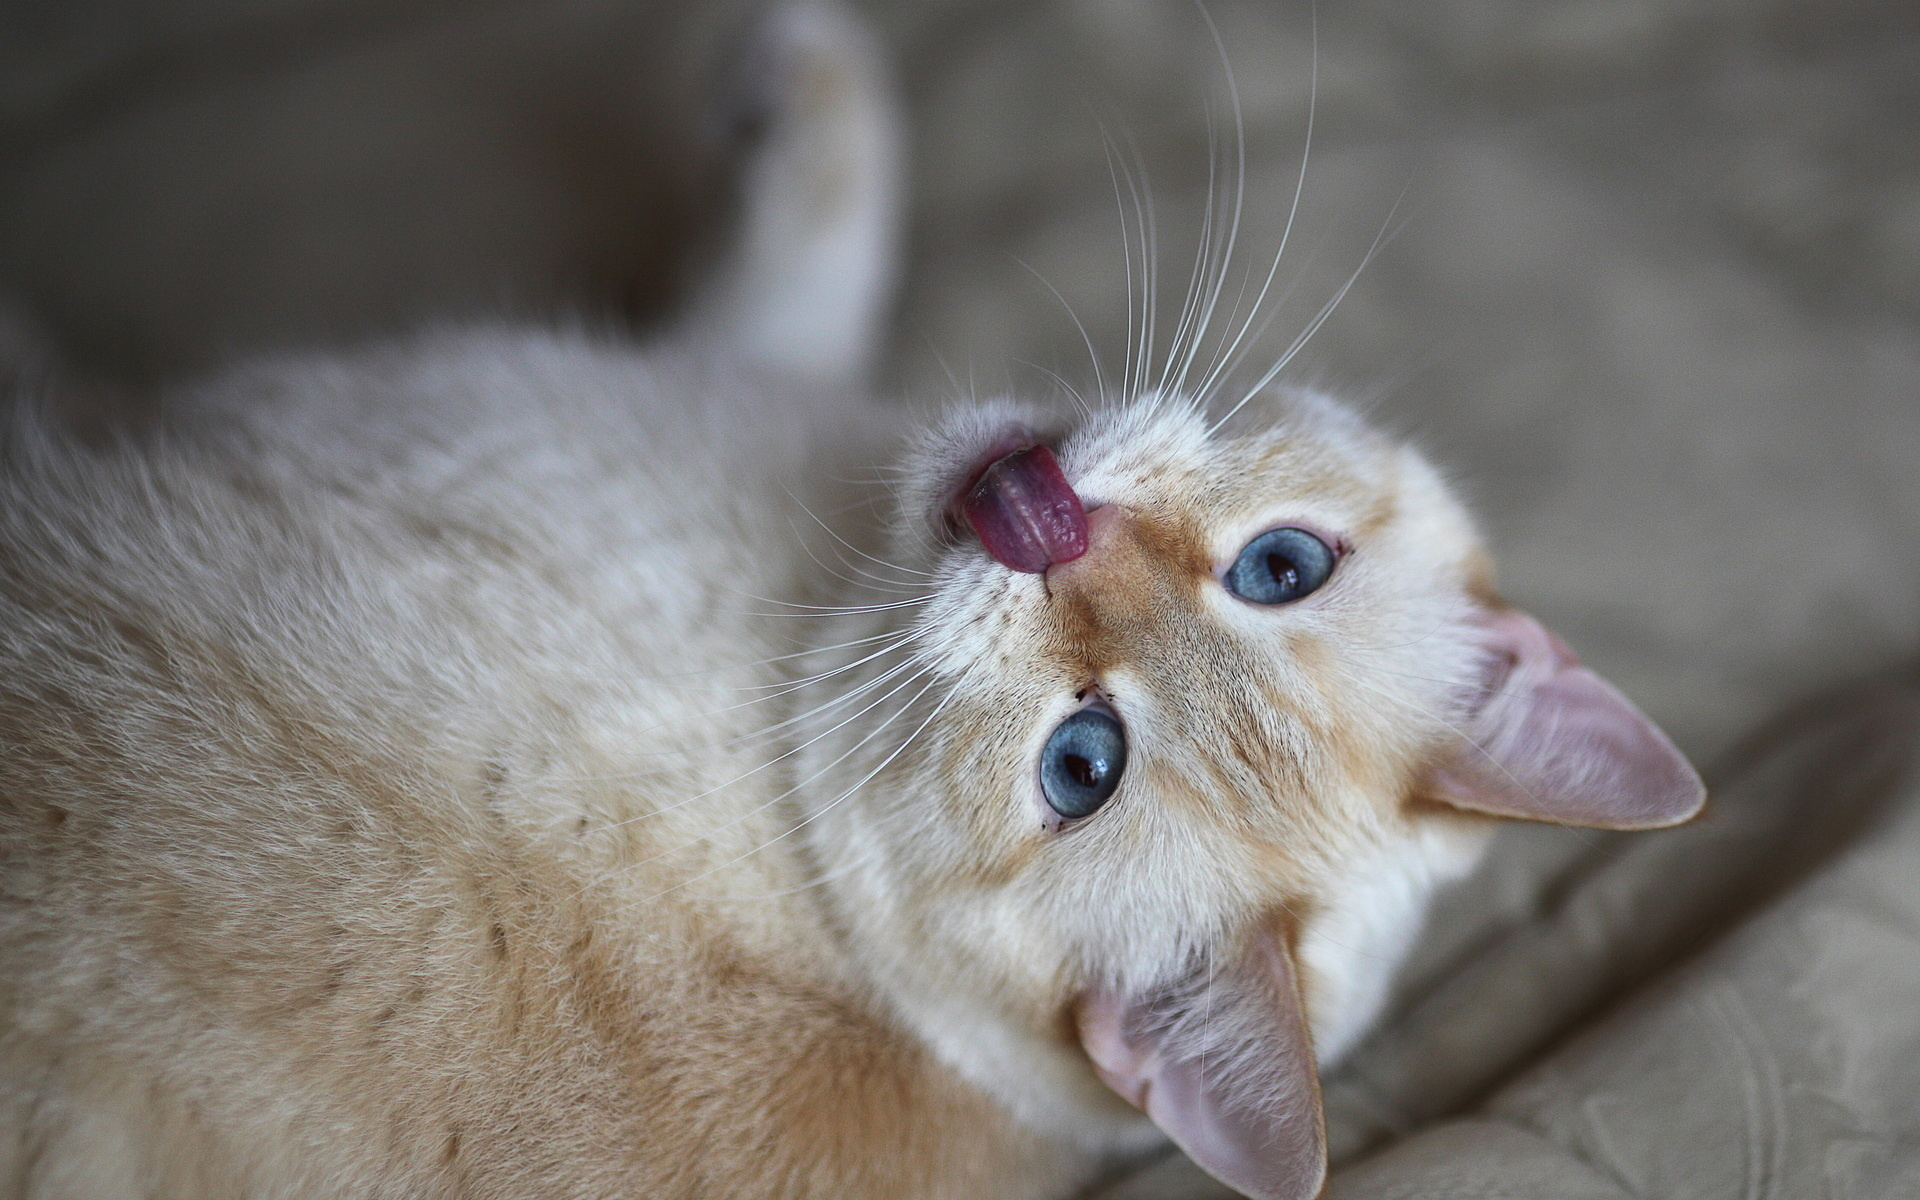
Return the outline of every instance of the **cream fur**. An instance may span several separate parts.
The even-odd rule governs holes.
[[[1488,822],[1420,807],[1418,785],[1476,673],[1466,614],[1487,595],[1476,534],[1431,468],[1317,396],[1268,394],[1219,431],[1199,404],[1152,394],[1071,416],[999,402],[957,411],[913,441],[891,494],[858,489],[885,420],[846,397],[886,289],[887,115],[859,37],[818,16],[791,27],[831,102],[775,139],[744,256],[671,340],[636,350],[584,332],[452,331],[362,353],[259,364],[166,397],[153,427],[84,442],[38,405],[15,406],[0,467],[0,1168],[0,1196],[626,1196],[1061,1197],[1159,1142],[1156,1131],[1098,1082],[1072,1034],[1071,1006],[1094,983],[1146,986],[1189,970],[1263,922],[1289,925],[1323,1062],[1363,1031],[1435,885],[1472,862]],[[1090,507],[1109,506],[1095,550],[1056,576],[1013,575],[944,527],[940,508],[962,465],[1013,418],[1057,435],[1061,463]],[[1091,684],[1126,718],[1134,764],[1110,807],[1071,831],[1049,829],[1032,765],[1048,732]],[[1305,523],[1353,545],[1328,587],[1286,610],[1255,610],[1178,567],[1179,554],[1219,563],[1275,522]],[[812,218],[764,207],[821,191],[815,169],[855,183]],[[850,161],[787,151],[854,129]],[[1210,1030],[1230,1062],[1235,1025]]]

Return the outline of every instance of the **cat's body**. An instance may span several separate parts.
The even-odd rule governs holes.
[[[790,423],[712,410],[723,402],[794,412],[708,364],[652,358],[580,337],[499,334],[446,337],[360,359],[270,367],[177,401],[166,429],[127,443],[74,451],[15,424],[6,504],[0,790],[7,796],[5,1117],[1,1178],[33,1195],[1046,1195],[1031,1146],[876,1008],[822,917],[778,796],[794,776],[755,734],[789,706],[767,690],[794,676],[795,616],[753,617],[811,589],[812,564],[789,522],[813,449]],[[1005,1154],[936,1136],[959,1126],[1007,1142]]]
[[[1260,1196],[1311,1195],[1323,1170],[1314,1068],[1358,1036],[1435,883],[1471,864],[1489,823],[1457,808],[1627,826],[1667,823],[1697,808],[1697,785],[1662,740],[1530,621],[1498,603],[1470,524],[1423,461],[1314,397],[1265,397],[1225,423],[1179,396],[1133,396],[1080,419],[1001,404],[958,413],[920,438],[890,499],[855,486],[889,424],[848,386],[885,288],[884,122],[844,30],[816,11],[800,28],[802,120],[775,139],[758,189],[800,200],[751,211],[746,248],[680,329],[641,350],[582,333],[471,331],[248,368],[168,396],[147,428],[76,438],[28,405],[9,418],[0,468],[0,1168],[4,1196],[1068,1196],[1168,1133],[1213,1172]],[[1083,811],[1059,799],[1042,763],[1076,720],[1126,738],[1106,789]],[[1276,599],[1281,558],[1242,550],[1277,532],[1325,569]],[[810,136],[846,154],[793,153]]]

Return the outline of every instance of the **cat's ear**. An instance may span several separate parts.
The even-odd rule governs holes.
[[[1475,621],[1487,651],[1487,673],[1462,730],[1463,736],[1430,776],[1429,795],[1455,806],[1496,815],[1610,829],[1650,829],[1681,823],[1699,813],[1707,795],[1700,777],[1667,737],[1612,685],[1582,665],[1564,643],[1531,616],[1516,609],[1489,609]]]
[[[1077,1016],[1081,1041],[1103,1081],[1146,1114],[1205,1171],[1254,1200],[1306,1200],[1319,1194],[1326,1170],[1326,1144],[1316,1063],[1308,1033],[1291,956],[1276,933],[1263,933],[1234,959],[1142,996],[1098,989],[1084,997]]]

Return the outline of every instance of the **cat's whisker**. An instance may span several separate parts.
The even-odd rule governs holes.
[[[915,473],[910,470],[899,466],[878,465],[871,468],[871,474],[834,474],[827,477],[835,482],[860,487],[892,487],[903,477],[910,477]]]
[[[888,630],[828,646],[810,647],[788,653],[747,660],[733,661],[695,670],[674,673],[600,676],[570,676],[583,679],[602,679],[607,682],[635,682],[656,683],[703,676],[796,660],[870,644],[902,636],[899,631]],[[747,685],[752,688],[776,685]]]
[[[1096,394],[1104,395],[1106,391],[1105,380],[1099,357],[1089,331],[1065,296],[1041,272],[1015,255],[1012,260],[1035,277],[1048,291],[1060,305],[1074,325],[1089,356],[1090,364],[1094,374]],[[1047,371],[1057,380],[1063,384],[1080,403],[1083,411],[1092,412],[1077,389],[1068,384],[1055,372]]]
[[[793,835],[850,797],[898,758],[939,715],[951,700],[954,693],[950,690],[921,723],[899,746],[863,777],[841,794],[813,811],[779,834],[731,860],[685,880],[648,897],[648,901],[657,899],[733,866],[753,855],[761,852]],[[930,684],[874,731],[876,733],[904,713],[934,685]],[[874,735],[870,734],[849,750],[850,754]],[[834,760],[834,766],[847,756]]]
[[[1157,224],[1152,198],[1150,177],[1136,141],[1123,127],[1124,144],[1132,163],[1117,155],[1121,145],[1108,138],[1110,170],[1118,157],[1119,182],[1124,181],[1128,195],[1121,199],[1123,245],[1129,261],[1129,301],[1127,354],[1122,386],[1125,396],[1133,397],[1144,391],[1152,369],[1155,333],[1157,325]],[[1137,306],[1133,299],[1131,256],[1137,249],[1140,259],[1140,295]],[[1134,220],[1130,226],[1125,219],[1125,199],[1133,202]],[[1137,180],[1134,173],[1136,166],[1141,174]]]
[[[1328,240],[1324,235],[1307,254],[1293,280],[1268,305],[1268,294],[1276,278],[1281,259],[1276,255],[1258,293],[1231,337],[1219,349],[1208,373],[1194,390],[1197,397],[1209,402],[1215,392],[1237,373],[1246,360],[1264,342],[1268,332],[1284,312]],[[1260,316],[1263,308],[1268,310],[1265,316]]]
[[[946,693],[936,705],[925,721],[874,769],[845,792],[775,838],[735,860],[736,862],[795,832],[801,827],[834,807],[854,794],[903,752],[911,742],[933,722],[957,693],[961,684],[972,674],[974,667],[969,665],[948,687]],[[822,874],[793,888],[768,894],[774,896],[790,894],[836,880],[859,868],[857,863],[849,865],[846,870],[836,874]],[[872,738],[873,733],[869,733],[852,747],[805,782],[810,782],[842,761]],[[931,682],[883,723],[881,727],[891,723],[915,704],[936,685]],[[885,823],[887,818],[901,816],[901,809],[877,814],[868,827]],[[933,669],[929,669],[914,678],[923,678]],[[785,796],[782,796],[760,807],[764,808]],[[735,897],[742,900],[763,897]],[[801,785],[796,785],[793,790],[798,790]]]
[[[875,613],[913,607],[931,602],[936,597],[928,595],[870,605],[819,605],[780,600],[745,592],[735,592],[746,598],[802,611],[769,613],[748,611],[740,615],[769,618],[794,617],[832,617]]]
[[[1216,430],[1271,384],[1334,312],[1378,253],[1400,231],[1392,229],[1392,223],[1406,197],[1407,189],[1403,188],[1359,264],[1281,356],[1222,418],[1212,427]]]
[[[924,628],[917,628],[905,634],[891,635],[895,640],[880,650],[854,661],[802,680],[765,685],[750,685],[728,691],[768,690],[769,694],[719,708],[662,721],[638,731],[636,736],[684,724],[708,721],[723,714],[774,700],[845,673],[902,649],[926,634]],[[910,659],[815,708],[745,734],[701,743],[695,746],[652,751],[630,751],[634,756],[646,758],[688,755],[747,744],[770,737],[803,720],[811,718],[858,697],[914,664],[915,659]],[[640,777],[645,771],[631,771],[554,777],[567,782],[608,782]]]
[[[631,870],[685,850],[697,842],[711,840],[712,832],[733,828],[794,795],[856,753],[911,709],[934,685],[929,683],[839,755],[806,779],[797,782],[782,792],[687,842],[649,857],[622,864],[621,870]],[[851,788],[785,831],[726,862],[646,898],[651,901],[732,866],[782,840],[855,792],[901,753],[909,742],[935,718],[944,706],[944,700],[905,742]]]
[[[765,684],[719,685],[709,688],[688,688],[682,690],[706,690],[736,692],[764,692],[769,693],[725,708],[701,713],[700,720],[790,694],[845,673],[900,649],[925,636],[924,630],[917,628],[904,633],[890,632],[882,637],[893,639],[879,650],[855,660],[801,679],[781,680]],[[808,657],[828,653],[828,648],[782,657],[787,659]],[[850,647],[863,643],[868,644],[877,639],[869,638],[842,645]]]
[[[1227,235],[1217,258],[1208,253],[1205,264],[1212,283],[1203,309],[1198,314],[1190,342],[1171,385],[1174,391],[1183,391],[1191,369],[1204,342],[1233,261],[1244,210],[1246,160],[1244,110],[1231,60],[1214,19],[1203,3],[1196,5],[1212,39],[1227,88],[1233,114],[1235,186],[1230,211],[1221,214],[1227,223]],[[1208,235],[1215,217],[1215,124],[1210,110],[1207,121],[1209,146],[1207,211],[1203,220],[1202,251],[1208,250]],[[1162,391],[1168,387],[1167,374],[1171,373],[1173,356],[1170,350],[1167,372],[1162,375]],[[1176,334],[1175,347],[1180,343]],[[1195,284],[1201,284],[1197,274]]]
[[[822,510],[827,516],[842,517],[864,510],[874,510],[877,498],[870,495],[855,498],[837,507]]]
[[[1308,104],[1301,158],[1280,241],[1261,286],[1243,321],[1223,352],[1216,357],[1215,365],[1195,391],[1202,396],[1207,395],[1218,379],[1221,365],[1228,362],[1261,312],[1275,279],[1297,222],[1310,163],[1317,116],[1319,55],[1317,4],[1310,4],[1310,67]],[[1237,88],[1223,46],[1220,51],[1230,86]],[[1209,18],[1209,28],[1219,45],[1218,29]]]
[[[1040,364],[1025,360],[1014,360],[1021,364],[1041,373],[1051,379],[1064,393],[1073,399],[1077,408],[1083,417],[1091,417],[1095,411],[1093,406],[1079,390],[1064,377],[1057,372]]]
[[[770,736],[809,718],[828,711],[857,697],[913,665],[916,660],[911,658],[809,710],[751,732],[710,744],[715,748],[744,744]],[[924,631],[917,629],[889,645],[856,661],[825,671],[803,680],[777,685],[764,685],[779,688],[767,695],[703,714],[701,720],[795,693],[898,651],[924,635]]]
[[[1208,146],[1207,190],[1189,280],[1170,342],[1165,366],[1155,385],[1155,391],[1166,392],[1170,382],[1176,391],[1185,375],[1184,365],[1204,339],[1206,321],[1201,315],[1206,306],[1205,299],[1214,269],[1215,223],[1218,213],[1218,134],[1211,104],[1205,106]],[[1180,376],[1170,379],[1176,359],[1183,364]]]
[[[789,748],[760,764],[700,793],[604,826],[611,829],[680,809],[723,791],[799,753],[821,739],[843,728],[927,674],[927,670],[922,670],[831,727]],[[879,678],[881,682],[913,664],[909,663],[889,671]],[[820,714],[822,708],[805,715],[809,719]],[[863,687],[848,695],[855,696],[862,694],[867,688]],[[791,794],[791,789],[782,796]]]
[[[1145,239],[1142,246],[1144,273],[1143,327],[1140,332],[1141,355],[1135,383],[1136,390],[1144,389],[1147,378],[1152,376],[1159,316],[1159,247],[1157,213],[1152,190],[1152,181],[1145,157],[1129,129],[1126,133],[1127,145],[1140,172],[1141,192],[1144,208],[1142,217]]]
[[[1130,228],[1127,218],[1120,165],[1117,159],[1115,142],[1104,123],[1099,123],[1099,129],[1115,199],[1116,214],[1118,218],[1126,298],[1121,389],[1123,394],[1132,394],[1132,331],[1136,315],[1133,258]],[[1103,387],[1102,396],[1109,395]]]
[[[764,691],[770,694],[735,705],[702,714],[702,719],[749,706],[792,693],[847,672],[894,652],[925,636],[924,629],[916,627],[905,631],[892,631],[843,643],[838,647],[804,651],[767,661],[789,661],[829,653],[831,649],[852,648],[878,641],[887,642],[880,649],[847,663],[802,678],[776,681],[772,683],[742,685],[725,689],[738,692]]]
[[[926,587],[926,580],[904,580],[892,579],[879,575],[841,557],[839,567],[826,563],[807,543],[797,522],[789,520],[789,528],[794,532],[796,541],[810,560],[825,573],[852,588],[883,591],[901,591]],[[841,567],[856,574],[846,574]]]
[[[919,661],[917,657],[910,656],[907,660],[894,666],[839,695],[808,710],[788,717],[776,723],[721,745],[738,744],[760,739],[796,726],[831,711],[881,685],[894,676],[915,666]],[[808,686],[851,669],[858,663],[822,674],[809,682]],[[873,655],[865,662],[880,656]],[[899,647],[891,647],[889,653]]]
[[[799,792],[863,747],[913,706],[934,685],[928,684],[836,758],[805,779],[797,781],[768,799],[737,813],[730,819],[713,825],[705,832],[648,856],[623,862],[599,874],[587,887],[683,852],[702,841],[710,841],[714,834],[737,827]],[[793,753],[852,721],[925,676],[928,672],[924,671],[903,682],[846,720],[789,752]],[[610,831],[669,810],[657,809],[604,826],[603,831]],[[706,795],[716,794],[738,779],[709,790]],[[670,807],[680,807],[684,802]]]
[[[805,553],[826,575],[853,588],[873,590],[899,590],[920,586],[913,583],[888,580],[864,571],[843,562],[843,566],[855,571],[859,577],[852,575],[822,560],[808,548]],[[798,527],[790,522],[790,527],[798,534]]]
[[[855,545],[820,517],[789,489],[787,494],[801,510],[842,546],[881,567],[925,580],[935,578],[934,572],[909,567],[882,559]]]
[[[745,660],[699,671],[687,672],[677,675],[650,677],[648,678],[668,679],[707,674],[722,670],[739,669],[801,659],[853,648],[891,639],[916,636],[910,633],[905,635],[895,629],[881,632],[830,645],[813,647],[789,653],[751,660]]]

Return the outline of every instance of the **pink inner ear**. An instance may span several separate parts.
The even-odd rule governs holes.
[[[1616,689],[1581,664],[1569,649],[1534,618],[1516,610],[1498,610],[1482,617],[1490,658],[1485,694],[1465,726],[1466,739],[1433,774],[1434,796],[1456,806],[1497,815],[1615,829],[1644,829],[1674,825],[1699,813],[1706,791],[1697,773],[1667,737]]]
[[[1317,1070],[1288,953],[1273,935],[1262,935],[1239,961],[1145,996],[1127,997],[1112,991],[1093,991],[1083,1001],[1078,1015],[1082,1043],[1103,1081],[1146,1114],[1205,1171],[1254,1200],[1306,1200],[1319,1194],[1327,1165]]]

